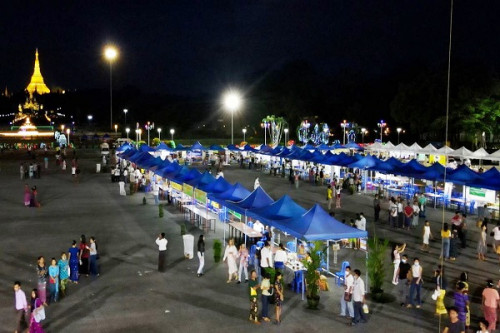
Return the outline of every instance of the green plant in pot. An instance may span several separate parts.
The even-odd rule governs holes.
[[[159,218],[163,218],[164,214],[164,209],[162,204],[161,204],[158,206],[159,210]]]
[[[216,239],[215,238],[213,245],[214,257],[214,261],[215,263],[219,263],[221,261],[222,257],[222,244],[220,240]]]
[[[305,269],[306,291],[307,301],[309,309],[317,309],[318,307],[320,298],[319,293],[320,290],[319,285],[320,275],[319,270],[321,266],[321,261],[322,257],[325,253],[326,249],[321,241],[315,241],[314,246],[310,251],[309,259],[302,260]]]
[[[386,272],[385,265],[385,258],[388,246],[388,240],[381,241],[376,235],[375,237],[368,239],[368,250],[367,267],[370,285],[371,296],[374,301],[381,301],[382,299],[383,290],[382,288]]]
[[[181,223],[180,227],[181,229],[181,236],[185,235],[187,233],[186,226],[184,223]]]

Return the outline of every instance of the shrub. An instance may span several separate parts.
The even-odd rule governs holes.
[[[216,239],[213,244],[214,258],[214,262],[217,263],[221,261],[222,257],[222,244],[220,240]]]

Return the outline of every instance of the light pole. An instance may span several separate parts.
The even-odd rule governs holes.
[[[242,104],[242,100],[241,96],[238,91],[232,90],[228,90],[230,91],[226,92],[223,98],[223,104],[227,111],[228,110],[231,114],[231,144],[234,144],[234,130],[233,132],[234,126],[233,127],[234,122],[234,113],[240,108]]]
[[[139,129],[136,129],[135,131],[136,135],[136,140],[138,146],[139,139],[138,141]]]
[[[138,130],[139,140],[140,142],[142,139],[142,129],[139,128]]]
[[[384,128],[387,127],[387,123],[385,123],[382,119],[377,125],[380,129],[380,139],[382,143],[383,141],[383,136]]]
[[[154,129],[154,122],[152,123],[148,121],[146,125],[145,126],[146,131],[147,129],[148,135],[148,139],[147,143],[149,147],[150,144],[150,130],[153,129]]]
[[[170,129],[171,139],[172,142],[174,139],[174,135],[175,131],[172,127],[172,129]]]
[[[269,123],[266,121],[265,121],[261,123],[261,128],[265,129],[264,130],[265,138],[264,145],[267,145],[267,128],[269,127]]]
[[[70,128],[68,128],[66,129],[67,137],[67,146],[70,147]]]
[[[284,138],[284,145],[286,148],[287,144],[287,136],[289,129],[287,128],[284,129],[284,135],[285,133]]]
[[[116,135],[117,133],[118,125],[116,124],[114,125],[115,133]]]
[[[402,130],[403,129],[399,127],[397,128],[398,140],[398,145],[400,142],[400,134]]]
[[[343,145],[345,145],[346,133],[346,127],[348,127],[348,124],[346,120],[342,120],[344,121],[339,125],[343,128]]]
[[[246,135],[247,129],[245,128],[242,129],[243,135],[243,141],[246,142]]]
[[[367,132],[366,128],[362,128],[361,130],[362,136],[362,142],[364,145],[364,137]]]
[[[127,139],[129,139],[129,136],[130,128],[127,127],[125,130],[126,132]]]
[[[113,61],[117,58],[118,54],[118,52],[116,48],[110,45],[105,47],[104,54],[105,58],[109,61],[110,73],[110,125],[111,129],[113,127],[112,108],[112,65]]]
[[[157,129],[159,141],[161,142],[161,133],[162,129],[160,128]]]
[[[87,118],[89,123],[89,127],[90,129],[92,118],[93,120],[93,116],[92,115],[88,115]]]
[[[127,117],[128,109],[123,109],[123,110],[125,117],[125,121],[124,125],[126,128],[127,124]]]

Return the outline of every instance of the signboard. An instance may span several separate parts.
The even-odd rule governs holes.
[[[182,192],[183,188],[181,184],[171,181],[170,184],[172,188],[173,189],[179,192]]]
[[[193,186],[189,185],[190,184],[183,183],[182,188],[183,193],[189,197],[193,197],[193,195],[194,191]]]
[[[232,210],[228,209],[228,212],[237,218],[241,221],[241,214],[238,213]]]
[[[206,204],[207,200],[207,193],[201,190],[197,189],[195,189],[194,192],[194,196],[197,201],[201,203]]]
[[[361,239],[360,240],[360,250],[367,251],[367,239],[363,238]]]
[[[484,189],[472,187],[470,187],[469,190],[469,194],[474,196],[481,197],[486,197],[486,190]]]

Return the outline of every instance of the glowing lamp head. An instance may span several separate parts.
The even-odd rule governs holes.
[[[175,130],[174,129],[170,129],[170,134],[172,134],[172,136],[175,132]]]
[[[235,112],[236,111],[241,107],[242,103],[242,99],[239,93],[235,91],[228,91],[224,96],[223,100],[223,104],[226,109],[231,112]]]
[[[116,59],[118,55],[118,52],[116,48],[112,46],[107,46],[104,51],[104,55],[105,57],[108,61],[112,61]]]

